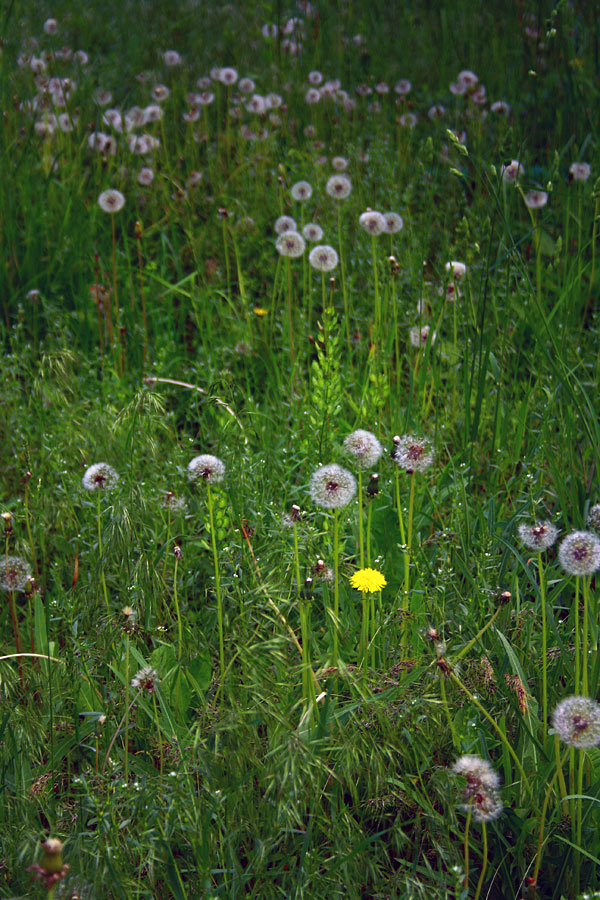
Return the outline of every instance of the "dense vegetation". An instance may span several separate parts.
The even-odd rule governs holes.
[[[600,567],[599,283],[596,257],[600,194],[598,13],[593,4],[351,3],[73,3],[5,3],[1,28],[0,329],[0,499],[5,550],[0,563],[0,892],[3,897],[166,898],[492,898],[556,900],[593,895],[600,872],[600,733],[597,571]]]

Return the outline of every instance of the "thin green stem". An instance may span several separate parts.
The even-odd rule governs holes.
[[[465,893],[468,891],[469,881],[469,835],[472,812],[471,806],[469,806],[465,828],[464,840],[463,844],[464,850],[464,880],[463,885]]]
[[[339,619],[339,512],[336,508],[334,511],[334,608],[333,634],[333,658],[332,665],[337,668],[338,662],[338,641]]]
[[[360,567],[362,570],[365,566],[364,536],[363,531],[363,502],[362,479],[362,467],[359,465],[358,474],[358,505],[359,509],[358,513],[359,529],[359,551]]]
[[[532,878],[535,884],[537,880],[542,858],[543,843],[545,828],[545,821],[550,797],[556,780],[559,775],[559,771],[562,775],[562,765],[568,755],[568,748],[562,759],[557,758],[557,768],[550,782],[546,791],[540,817],[540,825],[539,829],[534,869]]]
[[[482,820],[482,835],[483,839],[482,862],[482,866],[475,893],[474,900],[479,900],[488,864],[488,846],[486,822]]]
[[[178,660],[181,661],[183,648],[182,623],[178,598],[178,570],[179,556],[176,554],[174,566],[173,587],[173,597],[176,610],[176,614],[178,627]]]
[[[126,643],[125,666],[125,717],[124,740],[124,780],[127,785],[128,782],[128,743],[129,721],[129,659],[130,655],[129,638],[129,634],[127,631],[125,637]]]
[[[224,639],[223,630],[223,614],[220,581],[219,562],[216,541],[216,536],[214,523],[213,498],[209,483],[207,486],[207,501],[208,505],[210,526],[215,578],[215,585],[217,604],[218,627],[219,637],[219,650],[220,666],[221,688],[222,690],[225,673]]]
[[[538,551],[538,566],[540,593],[542,620],[542,706],[543,740],[546,740],[548,715],[547,686],[547,625],[546,610],[545,579],[541,551]]]
[[[97,522],[98,544],[98,552],[101,575],[101,581],[106,609],[109,610],[109,606],[108,595],[104,571],[103,558],[102,531],[101,517],[100,498],[101,491],[99,489],[96,491],[97,503]]]
[[[337,207],[338,241],[338,248],[340,264],[340,268],[344,309],[344,318],[345,322],[348,353],[351,354],[350,320],[348,304],[347,292],[344,257],[342,241],[341,218],[341,209],[339,201]]]

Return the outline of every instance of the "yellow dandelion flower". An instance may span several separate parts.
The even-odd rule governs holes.
[[[268,310],[262,307],[258,306],[256,306],[253,310],[254,314],[259,317],[263,317],[263,316],[267,315]]]
[[[388,584],[383,574],[378,571],[371,568],[366,568],[358,570],[350,579],[351,586],[363,593],[371,593],[379,591]]]

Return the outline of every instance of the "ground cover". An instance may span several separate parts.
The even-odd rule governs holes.
[[[2,554],[0,561],[0,889],[4,897],[158,898],[570,898],[595,895],[599,864],[600,732],[597,571],[600,567],[598,280],[597,274],[599,75],[597,11],[585,5],[359,4],[61,3],[8,4],[2,15],[0,395]]]

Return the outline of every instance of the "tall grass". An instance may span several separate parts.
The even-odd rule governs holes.
[[[519,541],[518,525],[551,520],[563,536],[584,528],[599,497],[597,226],[598,204],[598,23],[593,9],[543,3],[517,11],[495,2],[475,12],[471,4],[199,5],[193,3],[80,5],[57,2],[58,35],[44,33],[45,7],[37,2],[2,12],[0,236],[2,243],[0,338],[3,558],[21,556],[34,573],[21,590],[3,590],[0,612],[0,889],[3,896],[42,896],[25,868],[41,858],[39,836],[61,837],[70,873],[54,888],[54,898],[362,898],[478,897],[552,900],[591,896],[598,882],[599,747],[569,748],[554,734],[551,713],[570,694],[597,695],[600,666],[595,574],[572,578],[559,564],[556,544],[541,555]],[[309,493],[313,472],[329,463],[349,464],[342,442],[356,428],[373,432],[385,448],[374,478],[361,470],[359,493],[342,509],[318,508]],[[273,222],[282,214],[319,224],[344,265],[324,276],[303,261],[279,261]],[[478,825],[451,767],[464,755],[480,756],[501,776],[502,815]],[[169,88],[161,119],[120,132],[102,119],[109,107],[125,114],[150,105],[155,84]],[[404,434],[430,440],[436,456],[425,472],[399,467],[391,456]],[[218,486],[189,483],[188,463],[203,453],[223,459],[226,475]],[[358,223],[367,208],[400,213],[404,229],[372,238]],[[81,486],[85,470],[101,460],[118,470],[118,486],[92,495]],[[334,157],[345,157],[353,192],[338,202],[325,192]],[[462,69],[473,69],[487,88],[486,102],[449,90]],[[365,563],[385,576],[382,593],[362,596],[349,580]],[[209,75],[218,66],[233,66],[256,85],[248,94]],[[122,191],[126,205],[108,220],[97,199],[107,187]],[[313,106],[304,99],[312,70],[322,71],[325,95]],[[548,191],[548,203],[531,217],[521,194],[532,188]],[[281,96],[263,116],[245,107],[252,94]],[[501,168],[515,158],[525,167],[518,187],[502,179]],[[302,178],[314,187],[300,211],[289,191]],[[449,293],[449,260],[465,262],[466,274]],[[574,161],[590,163],[591,179],[573,182],[568,170]],[[134,134],[158,142],[145,156],[132,151]],[[89,52],[89,62],[61,57],[64,45]],[[63,107],[49,78],[69,78]],[[151,186],[136,180],[142,164],[155,171]],[[113,92],[107,108],[93,101],[99,87]],[[183,64],[169,68],[161,54],[178,50]],[[73,131],[50,126],[63,113],[73,119]],[[111,138],[101,151],[89,136],[99,131]],[[408,95],[393,90],[401,77],[413,81]],[[510,104],[508,116],[491,110],[496,99]],[[31,54],[46,65],[36,83]],[[444,118],[428,118],[432,104],[444,105]],[[414,129],[399,123],[410,111],[418,116]],[[268,22],[279,27],[278,37],[262,36]]]

